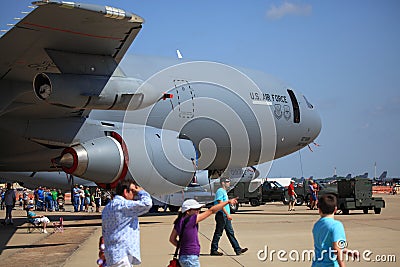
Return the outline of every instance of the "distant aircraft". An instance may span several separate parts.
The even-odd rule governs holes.
[[[376,182],[384,182],[386,179],[387,175],[387,171],[383,171],[381,175],[377,178],[372,179]]]
[[[355,178],[368,178],[368,172],[364,172],[366,173],[355,176]]]
[[[152,194],[162,194],[178,191],[190,183],[197,169],[218,173],[228,172],[271,161],[297,151],[313,142],[321,131],[321,122],[318,112],[305,96],[267,75],[245,74],[224,64],[205,62],[188,62],[172,66],[157,74],[141,75],[146,69],[143,60],[136,69],[127,61],[120,63],[126,52],[142,28],[143,19],[139,16],[118,8],[69,2],[43,0],[34,2],[35,8],[17,23],[0,38],[0,172],[30,173],[62,170],[70,175],[92,181],[107,188],[113,188],[118,181],[126,177],[131,177]],[[138,75],[128,77],[122,70],[121,65],[128,71]],[[198,166],[194,166],[193,159],[198,160]]]

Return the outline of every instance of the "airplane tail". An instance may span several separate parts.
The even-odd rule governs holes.
[[[356,178],[368,178],[368,172],[365,173],[361,175],[357,175]]]
[[[352,175],[351,174],[350,172],[349,175],[348,173],[346,177],[344,178],[349,179],[350,179]]]
[[[386,178],[387,174],[387,171],[383,171],[381,175],[377,178],[377,181],[382,181]]]

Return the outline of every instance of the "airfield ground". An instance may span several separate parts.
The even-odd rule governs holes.
[[[301,257],[303,253],[307,259],[307,254],[313,247],[311,230],[314,222],[319,218],[317,211],[308,210],[306,206],[298,206],[294,212],[288,212],[287,207],[280,203],[269,203],[260,207],[243,206],[233,217],[233,225],[238,239],[242,247],[248,247],[249,251],[242,255],[236,257],[225,235],[221,239],[220,246],[225,255],[218,257],[208,255],[210,244],[215,224],[214,219],[210,218],[200,224],[199,232],[201,247],[201,254],[200,261],[202,266],[310,266],[311,262]],[[16,223],[12,226],[0,226],[0,266],[44,266],[48,267],[55,266],[73,267],[80,266],[97,266],[96,261],[98,257],[98,240],[101,234],[101,216],[97,213],[88,213],[58,212],[46,213],[52,221],[57,221],[61,215],[64,219],[65,228],[63,233],[52,233],[53,229],[49,227],[49,234],[42,234],[38,232],[27,233],[26,213],[18,208],[13,211]],[[350,249],[356,249],[365,255],[357,262],[348,262],[346,266],[398,266],[400,259],[400,246],[398,245],[400,236],[400,196],[383,195],[387,205],[379,216],[372,212],[365,214],[361,211],[353,211],[348,215],[337,215],[336,218],[344,223]],[[147,215],[140,218],[141,236],[142,267],[166,266],[171,258],[174,248],[169,244],[168,240],[175,214],[165,213]],[[0,213],[0,218],[4,218],[4,209]],[[72,207],[67,206],[67,211]],[[300,259],[295,259],[298,254]]]

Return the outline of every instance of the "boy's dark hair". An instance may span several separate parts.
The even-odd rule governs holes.
[[[118,182],[118,183],[116,187],[116,195],[118,195],[123,196],[124,190],[130,191],[130,185],[135,183],[134,182],[132,179],[125,179]]]
[[[337,199],[335,195],[331,194],[325,194],[321,196],[320,196],[318,200],[318,208],[320,208],[323,214],[333,214],[337,205]]]

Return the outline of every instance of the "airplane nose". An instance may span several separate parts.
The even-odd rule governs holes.
[[[319,135],[321,131],[322,125],[320,114],[315,109],[314,111],[313,109],[312,114],[310,117],[311,120],[310,121],[311,126],[310,128],[312,140],[315,140]]]
[[[311,138],[311,141],[315,140],[321,132],[322,124],[320,115],[314,106],[308,100],[304,94],[303,96],[304,102],[305,104],[303,109],[302,109],[308,130],[308,134]]]

